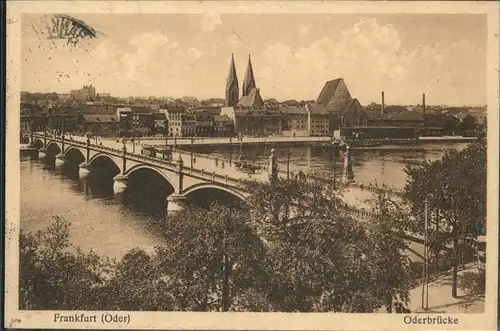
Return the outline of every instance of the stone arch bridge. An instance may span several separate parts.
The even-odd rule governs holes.
[[[156,173],[165,179],[171,186],[174,192],[167,197],[167,213],[171,214],[180,210],[188,197],[193,194],[205,191],[209,194],[215,191],[224,192],[236,200],[243,200],[251,194],[244,190],[242,177],[236,178],[213,171],[211,172],[190,166],[186,167],[181,156],[176,160],[170,160],[146,156],[128,151],[125,145],[120,149],[90,143],[90,140],[81,141],[61,136],[38,134],[23,134],[24,138],[29,137],[31,146],[38,148],[38,158],[44,158],[48,155],[55,156],[56,165],[64,164],[73,153],[80,154],[79,160],[84,160],[79,165],[79,176],[86,177],[92,170],[94,163],[98,160],[106,159],[115,165],[119,172],[114,178],[113,188],[115,193],[121,193],[126,189],[132,174],[140,169],[147,169]]]
[[[249,178],[248,174],[239,172],[228,166],[226,168],[212,167],[206,162],[197,162],[201,167],[194,167],[192,160],[190,165],[184,166],[189,163],[188,153],[184,154],[180,151],[177,160],[163,159],[156,157],[150,157],[128,151],[126,145],[115,144],[113,149],[107,141],[106,146],[91,143],[89,139],[81,137],[66,138],[62,136],[51,135],[44,133],[37,133],[23,132],[20,137],[25,141],[29,141],[30,145],[38,149],[39,157],[44,158],[47,154],[55,155],[55,164],[64,164],[72,153],[80,154],[79,175],[84,178],[92,171],[93,165],[96,161],[104,159],[115,165],[119,173],[113,178],[114,182],[113,188],[115,193],[121,193],[126,189],[132,174],[140,169],[147,169],[156,173],[165,179],[173,189],[173,193],[167,197],[167,213],[171,214],[179,211],[190,196],[200,192],[208,193],[215,192],[222,192],[237,200],[244,200],[251,194],[244,185],[244,180]],[[366,220],[375,219],[380,216],[357,208],[345,205],[343,211],[354,217],[362,218]],[[250,177],[262,181],[269,180],[270,173],[266,172]],[[276,169],[277,174],[285,176],[287,175]],[[203,158],[198,153],[197,158]]]
[[[23,141],[28,140],[31,146],[37,148],[39,158],[44,158],[48,155],[55,156],[55,162],[60,165],[65,163],[72,153],[80,154],[79,160],[83,160],[79,165],[79,175],[84,178],[92,171],[93,165],[97,160],[104,159],[113,163],[120,172],[113,178],[114,182],[113,188],[115,193],[122,193],[126,188],[133,173],[144,168],[155,172],[165,179],[172,187],[174,192],[167,197],[167,216],[175,213],[182,209],[189,196],[196,193],[205,191],[209,194],[214,191],[224,192],[237,200],[244,200],[252,193],[247,191],[242,181],[247,178],[244,174],[240,176],[230,176],[226,173],[211,171],[193,167],[193,163],[187,168],[181,153],[176,161],[146,156],[127,151],[125,144],[119,149],[90,143],[89,138],[85,141],[74,139],[65,139],[64,135],[59,136],[36,133],[21,133]],[[338,209],[358,219],[367,220],[374,220],[380,218],[380,215],[346,205],[341,205]],[[414,243],[422,244],[423,240],[413,234],[394,234]],[[269,174],[265,173],[256,179],[267,180]]]

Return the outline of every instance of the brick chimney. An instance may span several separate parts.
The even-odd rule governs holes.
[[[423,111],[423,115],[425,116],[426,111],[425,96],[425,92],[423,95],[422,103]]]
[[[384,113],[385,105],[384,91],[381,92],[382,99],[381,110],[381,114],[383,114]]]

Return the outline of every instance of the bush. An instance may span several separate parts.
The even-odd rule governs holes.
[[[459,276],[459,288],[465,290],[469,296],[473,296],[474,297],[479,296],[483,296],[485,293],[486,278],[485,271],[480,271],[478,272],[466,272]]]

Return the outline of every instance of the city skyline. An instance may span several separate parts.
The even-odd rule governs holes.
[[[192,96],[202,99],[224,98],[225,84],[233,52],[238,77],[244,77],[248,57],[251,53],[257,84],[264,99],[289,100],[315,100],[321,88],[326,81],[342,77],[361,103],[380,102],[380,91],[385,91],[387,104],[419,104],[422,92],[427,94],[429,104],[466,105],[486,105],[486,18],[480,15],[353,15],[235,14],[206,14],[158,15],[148,14],[126,18],[124,14],[106,15],[78,15],[82,20],[98,31],[98,38],[86,40],[77,48],[66,45],[62,41],[39,38],[42,29],[40,17],[33,15],[23,16],[22,60],[21,77],[23,91],[68,93],[72,89],[91,83],[100,91],[105,91],[116,97],[141,96],[175,97]]]

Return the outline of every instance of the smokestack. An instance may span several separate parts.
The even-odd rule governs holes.
[[[423,115],[425,116],[426,111],[425,96],[425,92],[423,95],[422,103],[423,111]]]
[[[381,94],[382,98],[381,113],[382,114],[384,113],[385,105],[384,92],[383,90]]]

